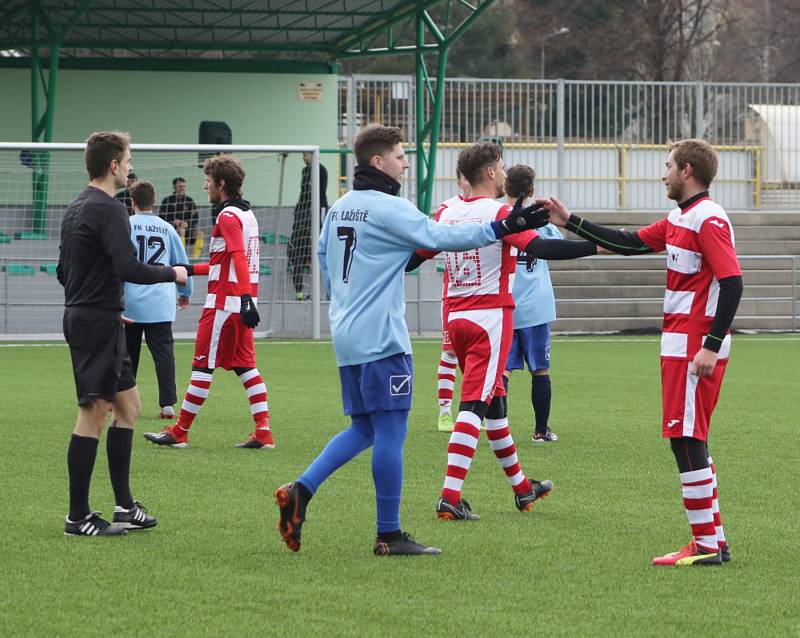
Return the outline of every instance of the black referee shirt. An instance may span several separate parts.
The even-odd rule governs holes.
[[[89,186],[67,208],[62,222],[57,273],[58,281],[65,287],[65,306],[89,306],[100,309],[122,311],[124,307],[123,300],[123,282],[150,284],[175,281],[175,272],[171,267],[153,266],[139,262],[131,240],[129,219],[124,204],[99,189]]]

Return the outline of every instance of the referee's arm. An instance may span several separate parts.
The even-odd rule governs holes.
[[[176,278],[176,272],[172,267],[154,266],[143,263],[138,260],[136,251],[130,239],[130,223],[123,207],[115,206],[112,210],[101,216],[100,238],[104,251],[110,256],[115,273],[120,280],[140,284],[152,284],[166,282],[174,282]]]

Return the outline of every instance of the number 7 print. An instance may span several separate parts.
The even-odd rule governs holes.
[[[343,261],[342,279],[344,283],[348,283],[350,269],[352,262],[353,256],[357,243],[357,235],[355,227],[337,227],[337,236],[339,240],[345,242]]]

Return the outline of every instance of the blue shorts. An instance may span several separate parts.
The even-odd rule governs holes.
[[[550,323],[540,325],[522,328],[514,330],[514,334],[506,365],[506,370],[516,370],[523,369],[523,358],[530,372],[550,368]]]
[[[401,353],[386,358],[362,364],[339,367],[342,390],[343,411],[345,415],[363,414],[381,410],[410,410],[413,386],[413,365],[411,356]]]

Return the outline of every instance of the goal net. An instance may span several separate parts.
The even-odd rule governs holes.
[[[320,209],[319,204],[319,149],[313,146],[229,146],[132,144],[132,168],[137,179],[150,181],[156,189],[155,212],[182,229],[190,261],[207,262],[209,241],[213,227],[212,208],[204,191],[203,159],[218,153],[232,153],[241,161],[247,173],[242,196],[250,202],[259,224],[260,246],[259,311],[262,319],[255,336],[320,337],[320,287],[315,247],[319,232]],[[1,144],[0,149],[0,335],[61,335],[63,290],[55,278],[61,221],[67,205],[89,183],[83,157],[84,144]],[[194,334],[206,294],[206,277],[195,277],[190,307],[177,315],[174,333]],[[300,186],[305,177],[306,189]]]

